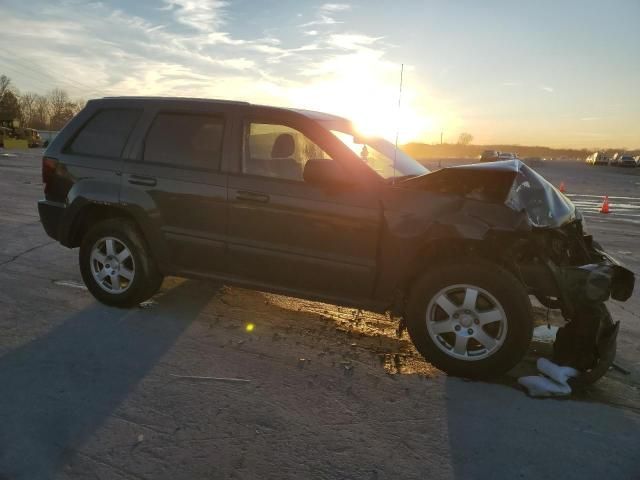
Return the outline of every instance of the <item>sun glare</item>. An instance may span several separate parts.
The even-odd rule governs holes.
[[[425,141],[435,137],[436,130],[441,127],[442,121],[435,108],[428,105],[429,99],[416,84],[410,73],[410,69],[405,68],[405,78],[400,111],[398,107],[400,65],[385,62],[371,52],[363,51],[358,53],[336,57],[320,64],[308,73],[310,81],[303,86],[287,91],[290,102],[294,105],[343,116],[353,121],[359,131],[366,136],[379,136],[391,141],[399,134],[398,142]]]

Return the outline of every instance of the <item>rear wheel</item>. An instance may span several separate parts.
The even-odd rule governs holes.
[[[81,242],[79,257],[80,268],[83,279],[89,290],[100,302],[119,307],[131,307],[153,296],[159,288],[163,279],[150,255],[146,244],[134,223],[124,219],[119,218],[102,221],[91,227]]]
[[[433,267],[415,282],[410,294],[407,315],[407,325],[410,336],[418,351],[430,362],[440,369],[451,375],[473,378],[496,376],[509,370],[517,364],[527,352],[531,339],[533,323],[530,301],[523,286],[513,275],[496,264],[479,260],[469,260],[448,265],[441,264]]]

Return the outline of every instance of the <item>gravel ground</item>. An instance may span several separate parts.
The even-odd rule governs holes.
[[[632,372],[629,376],[613,371],[586,392],[569,400],[530,400],[513,383],[518,373],[531,370],[534,357],[549,350],[547,342],[537,341],[527,359],[499,383],[470,382],[448,377],[419,358],[406,336],[395,337],[395,323],[381,315],[202,282],[169,278],[153,301],[133,310],[118,310],[98,304],[83,287],[77,266],[77,251],[64,249],[46,236],[39,223],[35,204],[41,193],[39,151],[3,157],[0,150],[0,464],[0,479],[98,478],[119,479],[316,478],[320,479],[491,478],[640,479],[640,294],[625,303],[610,302],[613,315],[622,321],[618,362]],[[581,164],[553,164],[540,167],[540,172],[557,184],[564,180],[568,193],[591,209],[600,195],[630,198],[612,201],[612,215],[588,212],[590,229],[607,249],[640,273],[639,218],[640,176],[617,169],[587,167]]]

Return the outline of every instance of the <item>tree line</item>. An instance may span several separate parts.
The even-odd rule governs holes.
[[[0,124],[10,126],[15,119],[19,122],[20,127],[26,127],[38,130],[59,130],[76,114],[85,106],[86,102],[80,99],[71,99],[66,91],[57,87],[42,95],[34,92],[26,92],[22,93],[15,87],[10,78],[5,75],[0,75]]]

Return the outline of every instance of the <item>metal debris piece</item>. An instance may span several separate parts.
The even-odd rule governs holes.
[[[69,287],[83,290],[87,290],[87,287],[83,284],[82,283],[71,280],[56,280],[52,282],[56,285]]]
[[[611,368],[612,368],[616,370],[625,375],[630,375],[631,373],[631,372],[618,364],[614,362],[611,364]]]
[[[144,309],[148,309],[154,307],[158,303],[152,300],[148,300],[143,302],[142,302],[137,306],[140,308]]]
[[[170,376],[181,379],[196,380],[219,381],[223,382],[238,383],[247,383],[252,381],[248,379],[225,377],[199,376],[185,375],[169,374]]]

